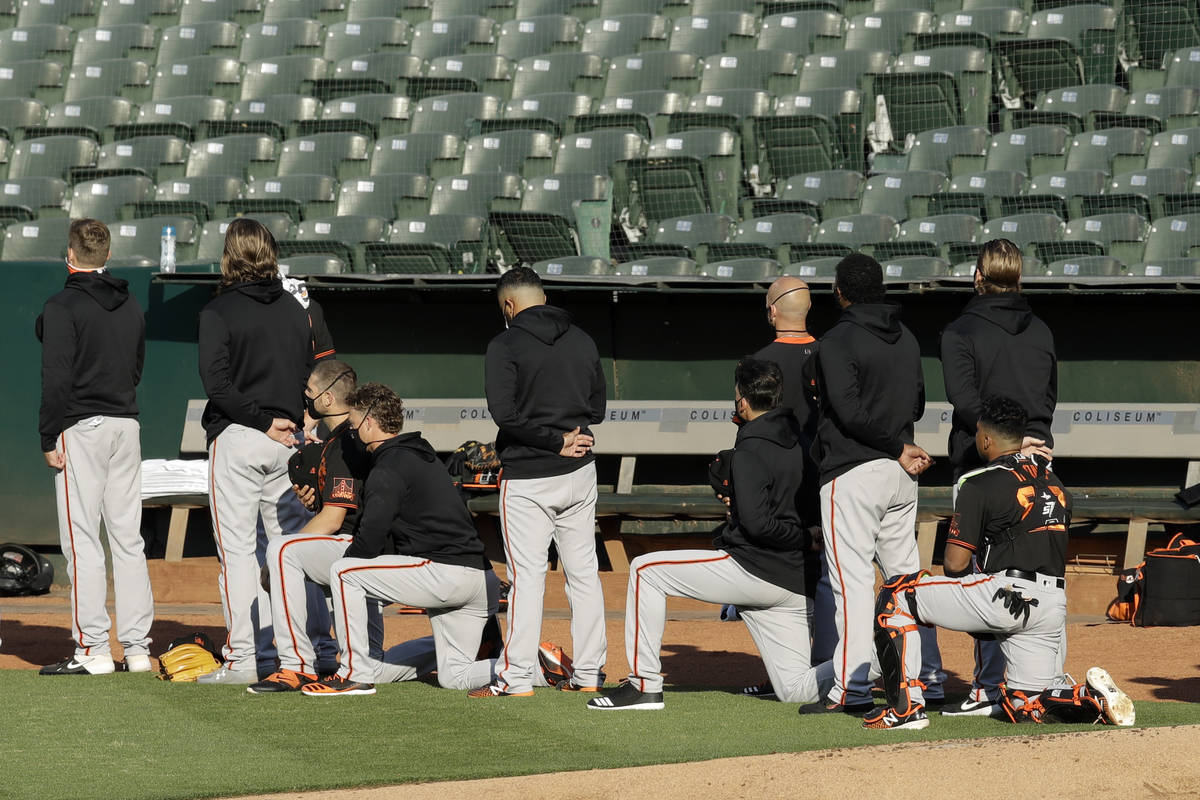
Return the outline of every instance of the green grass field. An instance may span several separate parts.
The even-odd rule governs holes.
[[[183,798],[504,776],[555,771],[618,767],[906,741],[1031,734],[1035,729],[982,719],[943,720],[934,715],[927,731],[883,733],[864,731],[849,717],[799,717],[792,705],[747,699],[720,691],[678,689],[668,692],[665,711],[616,713],[585,710],[585,698],[541,689],[534,698],[484,701],[424,684],[386,685],[370,697],[251,696],[240,687],[173,685],[148,676],[120,674],[85,678],[48,678],[29,671],[1,671],[0,676],[9,703],[0,728],[0,749],[7,767],[2,796],[9,798],[72,798]],[[1155,726],[1200,723],[1200,704],[1138,703],[1139,725]],[[1053,725],[1041,732],[1081,730],[1087,726]]]

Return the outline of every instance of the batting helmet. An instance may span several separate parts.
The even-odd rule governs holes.
[[[11,596],[43,594],[49,592],[54,575],[53,566],[46,558],[27,547],[13,543],[0,545],[0,595]]]

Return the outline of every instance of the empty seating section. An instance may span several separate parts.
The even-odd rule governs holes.
[[[780,274],[828,278],[838,257],[860,247],[882,261],[888,280],[941,279],[963,274],[981,241],[1003,235],[1024,249],[1030,275],[1088,279],[1193,276],[1200,248],[1200,9],[1193,0],[872,0],[782,2],[587,0],[45,0],[17,4],[0,21],[0,258],[57,258],[65,219],[87,215],[111,224],[118,263],[155,265],[158,226],[174,219],[183,260],[217,259],[228,219],[248,213],[270,225],[291,268],[324,274],[337,271],[479,273],[525,262],[548,276],[767,281]]]

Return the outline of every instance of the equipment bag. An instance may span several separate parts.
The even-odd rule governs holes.
[[[1149,551],[1144,562],[1136,568],[1121,572],[1117,586],[1118,596],[1109,606],[1107,615],[1110,619],[1128,621],[1138,627],[1200,625],[1200,543],[1180,535],[1174,537],[1167,546]]]

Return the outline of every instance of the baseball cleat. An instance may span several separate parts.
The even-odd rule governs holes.
[[[755,685],[743,687],[739,692],[744,696],[762,699],[775,699],[776,695],[774,688],[769,680],[762,683]]]
[[[662,692],[652,693],[647,693],[637,690],[631,682],[626,682],[615,690],[603,696],[589,700],[587,704],[588,709],[605,710],[660,710],[664,708],[663,696]]]
[[[299,690],[306,696],[332,696],[355,695],[372,695],[377,692],[373,684],[358,682],[341,678],[335,675],[325,679],[308,683],[302,686]]]
[[[202,684],[221,684],[240,685],[253,684],[259,681],[257,669],[237,670],[222,666],[221,668],[197,677],[196,682]]]
[[[110,653],[90,656],[73,656],[72,658],[42,667],[39,671],[39,675],[90,675],[109,674],[115,672],[115,666]]]
[[[602,687],[594,686],[583,686],[575,683],[573,679],[558,684],[557,689],[561,691],[569,692],[592,693],[598,693]]]
[[[473,698],[523,697],[533,696],[534,692],[530,690],[526,692],[508,692],[493,683],[470,691],[468,693],[468,697]]]
[[[134,654],[128,655],[124,658],[125,671],[133,673],[136,672],[151,672],[151,664],[149,656],[145,654]]]
[[[826,701],[801,705],[798,709],[798,714],[805,715],[839,713],[860,717],[875,710],[875,704],[870,702],[845,705],[839,703],[831,704]]]
[[[1101,667],[1091,667],[1086,674],[1086,685],[1094,694],[1102,698],[1103,711],[1105,719],[1109,724],[1125,727],[1135,725],[1135,711],[1133,703],[1129,697],[1118,688],[1108,672]]]
[[[943,707],[940,712],[941,716],[962,717],[970,716],[987,717],[995,719],[1004,719],[1006,716],[1000,703],[989,700],[976,701],[968,697],[960,703],[950,704]]]
[[[573,674],[572,660],[565,653],[562,648],[550,642],[543,642],[539,645],[538,654],[539,663],[544,677],[549,686],[554,687],[572,680]]]
[[[929,721],[923,706],[914,706],[908,714],[901,715],[893,709],[888,707],[883,707],[865,716],[862,723],[862,728],[874,730],[920,730],[928,727]]]
[[[320,680],[311,675],[287,669],[281,669],[263,680],[247,687],[247,692],[252,694],[273,693],[297,691],[310,684]]]

